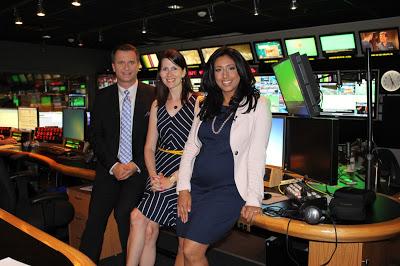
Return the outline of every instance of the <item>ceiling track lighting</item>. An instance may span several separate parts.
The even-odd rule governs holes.
[[[73,0],[71,3],[72,5],[77,7],[81,6],[81,1],[79,0]]]
[[[215,16],[214,5],[212,4],[208,7],[209,21],[211,23],[213,23],[215,20]]]
[[[146,34],[147,32],[147,20],[148,19],[144,18],[142,24],[142,28],[141,32],[142,34]]]
[[[291,11],[292,10],[296,10],[298,7],[297,1],[296,0],[292,0],[292,2],[290,6]]]
[[[43,0],[38,0],[38,5],[37,16],[38,16],[42,17],[46,15],[43,7]]]
[[[259,14],[259,0],[253,0],[254,11],[253,14],[254,16],[258,16]]]
[[[80,36],[80,34],[78,34],[77,39],[77,44],[80,48],[81,47],[84,45],[82,40]]]
[[[23,23],[22,19],[19,15],[18,10],[17,12],[17,8],[14,8],[14,14],[15,24],[18,25],[22,25]]]

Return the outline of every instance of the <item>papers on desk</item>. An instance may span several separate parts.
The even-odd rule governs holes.
[[[13,259],[9,257],[5,258],[0,260],[0,266],[29,266],[29,265],[18,261]]]
[[[92,187],[94,186],[90,185],[88,186],[84,186],[79,189],[85,191],[90,191],[91,192],[92,191]]]

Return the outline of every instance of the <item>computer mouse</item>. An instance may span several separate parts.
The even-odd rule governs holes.
[[[267,200],[271,198],[272,196],[273,195],[267,192],[264,192],[264,195],[263,200]]]

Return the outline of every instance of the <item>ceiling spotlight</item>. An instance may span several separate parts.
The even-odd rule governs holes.
[[[43,6],[43,0],[38,0],[38,5],[37,16],[43,17],[44,15],[45,17],[45,12]]]
[[[19,15],[19,14],[16,7],[15,9],[14,7],[14,12],[15,24],[18,25],[22,25],[23,23],[22,19]]]
[[[215,20],[215,13],[213,4],[212,4],[208,7],[209,21],[211,23],[213,23]]]
[[[79,0],[73,0],[71,3],[72,5],[77,7],[81,6],[81,1]]]
[[[51,36],[48,34],[44,34],[43,36],[42,34],[42,39],[51,39]]]
[[[147,32],[147,19],[146,18],[144,19],[143,20],[141,33],[143,34],[146,34]]]
[[[296,10],[298,7],[296,0],[292,0],[292,2],[290,6],[291,11],[292,10]]]
[[[183,5],[176,4],[172,4],[167,6],[169,9],[178,10],[183,8]]]
[[[205,17],[207,14],[207,12],[203,10],[199,11],[198,10],[197,15],[200,17]]]
[[[254,16],[258,16],[259,14],[259,9],[258,4],[259,6],[259,0],[253,0],[254,10],[253,16],[254,14]]]

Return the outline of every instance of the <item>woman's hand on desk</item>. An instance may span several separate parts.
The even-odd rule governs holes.
[[[255,216],[262,213],[261,209],[260,207],[250,206],[243,206],[241,210],[241,214],[242,218],[244,218],[247,223],[251,223]]]
[[[189,191],[187,190],[181,190],[183,191],[179,191],[178,202],[177,210],[178,216],[182,221],[184,223],[186,223],[188,220],[188,214],[191,210],[191,195]]]

